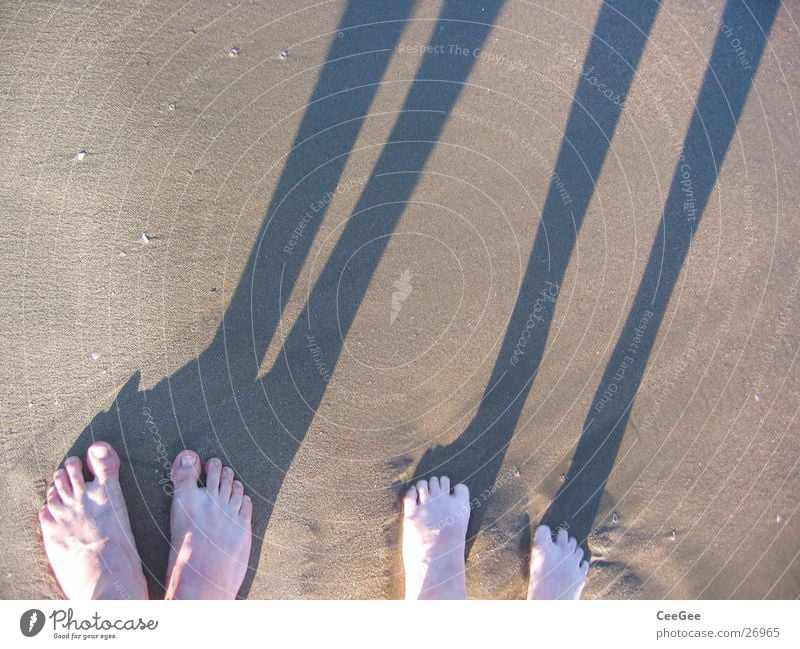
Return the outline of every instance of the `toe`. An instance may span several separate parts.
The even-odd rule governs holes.
[[[552,533],[550,528],[546,525],[539,525],[535,531],[534,540],[534,545],[540,547],[546,547],[552,543]]]
[[[563,528],[559,528],[557,535],[556,542],[559,546],[568,547],[568,539],[569,537],[567,531]]]
[[[585,560],[581,562],[579,567],[582,574],[585,575],[588,573],[589,569],[589,562]]]
[[[429,498],[429,490],[427,481],[421,480],[416,483],[416,488],[418,495],[420,504],[426,502]]]
[[[568,542],[568,547],[573,551],[576,549],[577,545],[577,540],[573,537],[569,537]]]
[[[581,547],[577,547],[575,550],[574,555],[576,559],[577,562],[580,563],[584,555],[584,551]]]
[[[71,487],[73,492],[76,496],[81,496],[85,491],[86,485],[84,480],[81,460],[77,457],[70,457],[65,461],[64,466],[70,480]]]
[[[439,479],[436,477],[431,477],[428,483],[429,487],[429,493],[431,497],[437,496],[440,492],[440,488]]]
[[[418,502],[418,494],[415,486],[411,486],[406,492],[403,499],[404,507],[404,513],[407,515],[414,511],[417,506]]]
[[[67,501],[71,499],[73,495],[69,477],[65,469],[61,468],[55,472],[53,479],[55,487],[62,501]]]
[[[232,491],[232,486],[234,478],[234,472],[231,468],[226,466],[222,469],[220,481],[219,492],[220,499],[224,502],[228,502],[230,499]]]
[[[46,500],[48,507],[52,509],[57,508],[63,506],[63,502],[55,486],[56,485],[51,485],[48,490],[46,494]]]
[[[463,484],[459,483],[454,487],[453,492],[454,497],[460,501],[464,503],[469,503],[469,490],[467,486]]]
[[[242,483],[238,480],[234,480],[232,484],[232,490],[230,500],[230,504],[233,510],[237,512],[240,510],[242,502],[244,492],[244,488]]]
[[[252,512],[253,508],[252,501],[250,497],[245,495],[242,500],[242,504],[239,513],[243,520],[249,525],[252,517]]]
[[[200,471],[200,459],[196,452],[189,450],[183,450],[176,456],[171,469],[171,479],[174,484],[176,491],[192,489],[196,489]]]
[[[89,447],[87,454],[87,465],[92,474],[95,476],[99,484],[103,485],[110,481],[118,480],[119,476],[120,458],[108,442],[96,442]]]
[[[56,522],[47,505],[45,505],[39,509],[38,514],[40,525],[43,525]]]
[[[449,494],[450,490],[450,481],[447,476],[443,476],[439,478],[441,492]]]
[[[211,458],[206,463],[205,469],[206,473],[206,490],[213,494],[218,493],[222,469],[222,462],[217,458]]]

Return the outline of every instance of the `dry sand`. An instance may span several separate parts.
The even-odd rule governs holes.
[[[525,553],[532,525],[567,523],[592,553],[588,598],[795,598],[800,596],[800,428],[798,205],[799,4],[699,2],[667,0],[658,11],[645,2],[460,2],[276,2],[1,3],[0,118],[4,167],[0,183],[3,358],[0,595],[6,598],[58,597],[41,548],[34,517],[52,473],[65,456],[104,438],[120,450],[133,527],[155,597],[161,590],[168,550],[169,460],[182,446],[220,455],[235,468],[256,503],[255,546],[244,595],[254,598],[376,598],[402,595],[398,493],[413,477],[447,473],[471,486],[474,506],[467,578],[472,598],[514,598],[525,593]]]

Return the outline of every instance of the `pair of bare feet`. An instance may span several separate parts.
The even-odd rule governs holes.
[[[61,588],[68,599],[148,599],[148,592],[119,480],[120,458],[109,444],[97,441],[87,452],[86,465],[95,480],[84,481],[82,461],[70,456],[56,473],[39,516],[45,551]],[[252,503],[232,470],[215,457],[205,463],[205,487],[198,486],[201,470],[200,458],[194,451],[181,451],[172,466],[174,493],[171,511],[171,545],[166,584],[166,599],[234,599],[245,576],[250,552]]]
[[[470,510],[468,487],[458,483],[451,491],[449,478],[433,478],[427,481],[421,480],[406,492],[404,500],[403,549],[406,599],[466,599],[465,563],[465,543]],[[583,551],[564,529],[559,529],[554,541],[550,528],[541,524],[535,531],[531,553],[528,599],[579,599],[586,582],[589,565],[583,558]]]
[[[109,443],[97,442],[88,450],[86,465],[95,478],[87,483],[83,476],[83,464],[78,457],[70,457],[56,473],[39,516],[45,550],[56,577],[67,599],[147,599],[148,593],[140,559],[135,544],[119,480],[120,459]],[[246,572],[251,546],[252,502],[230,468],[214,457],[205,463],[205,487],[198,486],[201,470],[200,458],[192,451],[181,451],[173,463],[171,476],[175,487],[171,515],[171,543],[166,592],[166,599],[235,599]],[[456,485],[451,495],[448,477],[419,481],[404,497],[403,554],[406,599],[466,599],[464,546],[469,515],[469,493],[466,485]],[[547,525],[536,529],[532,551],[529,599],[579,599],[589,566],[576,542],[560,529],[555,542]]]

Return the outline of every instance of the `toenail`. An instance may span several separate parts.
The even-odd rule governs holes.
[[[99,459],[104,458],[108,456],[109,452],[108,448],[104,445],[98,445],[92,447],[91,452],[93,456]]]
[[[194,458],[189,454],[184,454],[181,458],[181,465],[186,467],[191,466],[194,464]]]

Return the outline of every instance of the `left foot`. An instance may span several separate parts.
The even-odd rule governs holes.
[[[206,486],[202,488],[197,485],[201,468],[199,456],[193,450],[180,452],[173,463],[171,478],[175,486],[171,515],[171,549],[168,569],[166,599],[235,599],[246,573],[251,547],[251,530],[252,502],[248,496],[243,496],[243,484],[234,478],[234,471],[229,467],[224,467],[219,459],[213,458],[206,463]]]
[[[468,488],[462,484],[456,485],[451,496],[449,477],[432,478],[428,481],[420,480],[407,491],[404,500],[404,512],[402,550],[405,576],[405,599],[466,599],[465,562],[465,541],[470,511]]]
[[[586,582],[589,567],[589,563],[583,559],[583,550],[578,546],[575,538],[569,536],[565,529],[560,529],[554,542],[550,528],[545,525],[540,525],[535,532],[532,550],[528,599],[579,599]]]
[[[67,598],[79,600],[104,599],[148,599],[148,593],[119,480],[120,459],[107,442],[96,442],[87,451],[87,466],[96,478],[88,483],[84,480],[82,461],[76,457],[70,457],[54,475],[54,483],[47,492],[46,503],[38,513],[46,554],[61,588]]]

